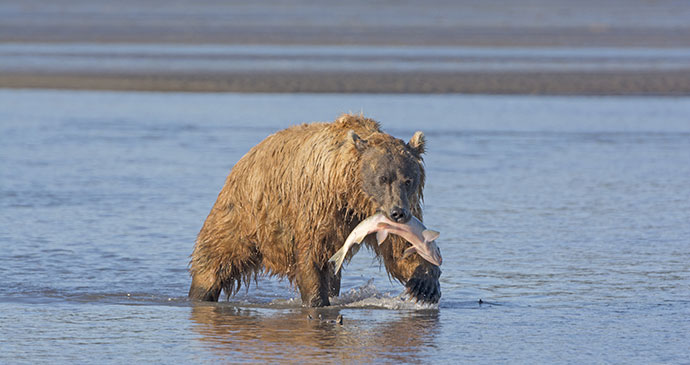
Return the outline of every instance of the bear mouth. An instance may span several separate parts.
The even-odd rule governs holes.
[[[404,221],[400,221],[395,218],[391,217],[390,212],[388,212],[382,208],[378,208],[375,213],[375,214],[379,214],[383,215],[387,219],[393,222],[400,224],[407,224],[411,219],[413,215],[411,213],[407,213],[405,217]]]

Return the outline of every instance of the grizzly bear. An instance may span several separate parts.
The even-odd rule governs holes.
[[[422,221],[421,206],[425,176],[422,155],[426,149],[423,132],[416,132],[408,143],[383,132],[378,122],[358,115],[345,114],[332,123],[319,123],[296,125],[271,135],[250,150],[232,169],[197,238],[190,263],[191,285],[188,296],[194,300],[217,301],[222,289],[229,296],[237,292],[243,283],[248,287],[251,279],[263,274],[285,277],[300,290],[303,306],[328,306],[330,297],[339,295],[341,275],[334,273],[334,264],[328,260],[343,244],[350,231],[366,218],[378,212],[397,222],[406,223],[413,215]],[[383,262],[388,274],[405,285],[409,294],[418,301],[436,303],[441,295],[439,281],[441,270],[415,254],[403,257],[408,242],[392,234],[379,246],[371,236],[364,241]],[[354,248],[347,257],[351,257],[358,251]]]

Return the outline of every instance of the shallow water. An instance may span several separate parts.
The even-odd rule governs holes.
[[[289,95],[191,94],[0,90],[0,314],[0,363],[83,362],[98,354],[99,362],[196,362],[323,361],[394,362],[680,363],[688,360],[690,313],[690,98],[475,96],[451,95]],[[361,112],[381,121],[386,131],[405,139],[421,128],[426,134],[429,146],[426,158],[425,223],[442,233],[438,242],[443,254],[442,299],[438,306],[419,306],[402,300],[402,285],[390,282],[371,253],[364,249],[343,269],[343,293],[331,309],[301,309],[297,293],[283,280],[264,278],[228,301],[213,305],[193,305],[184,298],[190,281],[185,267],[196,235],[233,163],[268,134],[297,122],[333,120],[340,112]],[[342,313],[344,325],[306,319],[320,315],[328,321]]]

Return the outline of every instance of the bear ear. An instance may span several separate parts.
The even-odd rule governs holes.
[[[421,156],[425,151],[425,146],[426,142],[425,137],[423,132],[419,131],[416,131],[413,136],[408,143],[408,145],[417,155]]]
[[[357,150],[361,152],[362,151],[367,147],[367,141],[359,137],[353,130],[349,130],[347,135],[347,139],[346,140],[354,145]]]

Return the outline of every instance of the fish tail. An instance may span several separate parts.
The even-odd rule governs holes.
[[[336,275],[339,271],[342,265],[347,253],[347,245],[343,245],[329,260],[329,262],[335,262],[335,273]]]

